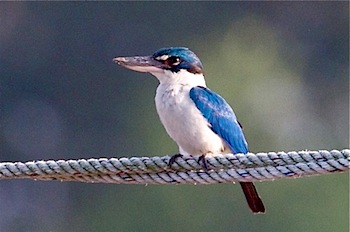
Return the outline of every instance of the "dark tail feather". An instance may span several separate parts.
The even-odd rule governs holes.
[[[249,206],[253,213],[265,213],[265,208],[263,203],[259,196],[255,187],[253,183],[251,182],[240,182],[241,187],[243,191]]]

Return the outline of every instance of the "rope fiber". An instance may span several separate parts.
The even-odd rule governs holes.
[[[294,178],[349,171],[350,151],[348,148],[343,150],[333,150],[277,152],[240,154],[235,154],[217,155],[206,158],[208,165],[208,170],[203,170],[202,164],[199,164],[197,158],[190,156],[184,156],[177,159],[170,168],[168,164],[171,156],[155,157],[107,158],[98,158],[71,160],[57,160],[18,162],[4,162],[0,163],[0,180],[13,179],[51,180],[68,181],[75,181],[93,183],[136,184],[207,184],[222,183],[263,181],[288,178]]]

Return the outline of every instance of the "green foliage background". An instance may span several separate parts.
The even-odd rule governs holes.
[[[329,2],[0,2],[0,160],[5,161],[16,161],[102,157],[143,156],[175,154],[178,148],[166,134],[157,116],[153,102],[157,81],[151,75],[132,72],[113,65],[112,58],[118,56],[147,55],[162,47],[173,46],[185,46],[191,48],[203,61],[208,86],[223,96],[232,106],[242,124],[252,152],[264,151],[338,149],[349,148],[349,3],[345,1]],[[230,184],[203,186],[137,186],[27,181],[21,180],[0,182],[0,231],[311,231],[349,231],[349,178],[347,173],[301,179],[256,183],[267,209],[266,215],[251,215],[239,186]]]

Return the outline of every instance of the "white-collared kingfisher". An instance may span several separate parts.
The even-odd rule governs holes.
[[[187,48],[181,47],[162,48],[150,56],[118,57],[113,59],[114,62],[126,68],[140,72],[146,72],[150,73],[158,79],[160,84],[157,88],[155,99],[156,107],[158,113],[161,121],[170,137],[176,142],[179,147],[180,154],[174,156],[169,160],[169,165],[175,162],[176,158],[182,155],[190,155],[198,158],[199,163],[201,161],[204,168],[207,169],[206,156],[210,156],[216,154],[239,153],[248,154],[248,146],[242,128],[229,104],[219,95],[206,87],[203,71],[203,67],[201,62],[195,54]],[[249,206],[253,213],[264,213],[265,209],[262,201],[259,196],[253,182],[240,182],[243,191]]]

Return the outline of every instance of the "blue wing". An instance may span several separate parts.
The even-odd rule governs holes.
[[[230,148],[233,153],[248,153],[248,146],[246,141],[241,127],[232,109],[224,99],[216,93],[205,87],[198,86],[194,87],[190,90],[190,97],[201,112],[211,125],[211,129],[225,141]]]

